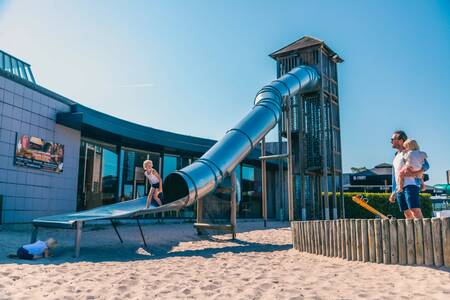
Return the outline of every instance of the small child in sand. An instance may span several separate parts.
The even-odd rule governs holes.
[[[159,206],[163,205],[162,204],[160,197],[160,193],[161,195],[163,191],[161,184],[162,180],[158,172],[154,169],[153,168],[153,162],[150,160],[145,160],[143,164],[144,172],[144,174],[147,178],[148,179],[151,186],[150,190],[148,194],[146,205],[146,208],[149,208],[152,200],[155,199]]]
[[[418,144],[415,140],[411,139],[407,139],[404,143],[404,145],[406,152],[403,157],[405,161],[404,166],[400,170],[399,175],[397,181],[398,187],[397,191],[402,193],[404,186],[404,179],[407,173],[421,171],[424,163],[424,162],[427,157],[426,153],[421,151]],[[423,192],[426,188],[423,178],[423,172],[419,172],[421,173],[415,178],[419,178],[421,182],[421,189]]]
[[[35,243],[29,244],[23,246],[18,249],[16,254],[9,254],[8,257],[11,258],[18,258],[28,260],[36,259],[41,258],[45,258],[49,257],[49,253],[50,249],[54,249],[57,245],[57,241],[53,238],[49,238],[44,242],[40,240],[36,241]]]

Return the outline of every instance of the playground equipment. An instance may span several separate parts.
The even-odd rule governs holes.
[[[52,227],[72,229],[76,229],[75,250],[75,256],[79,256],[81,233],[84,222],[96,220],[110,220],[117,233],[113,220],[115,219],[135,217],[143,236],[137,217],[142,215],[164,211],[179,210],[194,203],[216,189],[223,181],[225,177],[232,175],[235,168],[265,136],[269,131],[279,123],[283,115],[282,111],[288,98],[300,93],[311,93],[318,89],[321,81],[319,75],[313,67],[301,66],[293,69],[268,85],[264,86],[256,95],[254,108],[240,122],[226,133],[224,137],[220,140],[199,159],[190,165],[167,176],[163,183],[165,193],[164,198],[165,204],[160,207],[145,209],[145,198],[119,203],[77,213],[59,215],[35,219],[33,222],[34,228],[31,241],[36,241],[38,227]],[[235,222],[230,225],[234,234]],[[205,228],[209,224],[199,224]],[[233,190],[236,191],[236,184],[233,184]],[[293,206],[289,206],[292,212]]]
[[[352,201],[356,203],[367,210],[378,216],[383,219],[388,219],[388,217],[383,214],[368,204],[368,199],[366,198],[364,198],[360,195],[356,195],[352,197]]]
[[[321,80],[316,89],[307,93],[292,94],[285,98],[283,113],[278,129],[278,156],[269,158],[287,159],[287,176],[285,176],[283,162],[279,160],[279,187],[278,195],[287,196],[289,208],[289,220],[326,219],[338,219],[337,191],[340,195],[341,205],[339,217],[345,218],[345,210],[343,192],[342,166],[339,109],[339,102],[337,64],[344,62],[335,52],[322,41],[312,37],[305,36],[270,55],[277,63],[277,77],[283,76],[293,68],[302,65],[308,65],[316,70]],[[263,190],[263,209],[264,219],[267,220],[267,209],[265,203],[265,190]],[[265,186],[265,160],[262,159],[262,171],[263,189]],[[287,147],[286,154],[282,154],[282,141],[283,137],[287,139]],[[265,141],[263,140],[261,150],[263,159],[265,156]],[[280,201],[281,206],[286,201]]]

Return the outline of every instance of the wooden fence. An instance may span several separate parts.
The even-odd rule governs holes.
[[[383,219],[345,219],[325,221],[295,221],[291,222],[292,235],[294,248],[300,251],[332,257],[339,257],[348,260],[389,264],[414,265],[422,265],[439,267],[444,265],[450,268],[450,217],[444,218],[395,220]]]

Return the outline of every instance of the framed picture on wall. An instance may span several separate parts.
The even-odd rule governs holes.
[[[28,135],[17,135],[16,147],[14,159],[15,165],[20,166],[44,170],[45,171],[60,173],[63,171],[64,149],[64,145],[47,141],[41,138]]]

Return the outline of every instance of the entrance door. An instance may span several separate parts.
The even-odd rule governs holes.
[[[82,210],[93,208],[103,205],[115,203],[115,196],[117,189],[117,155],[115,146],[83,140],[81,142],[79,170],[79,187],[77,209]]]

